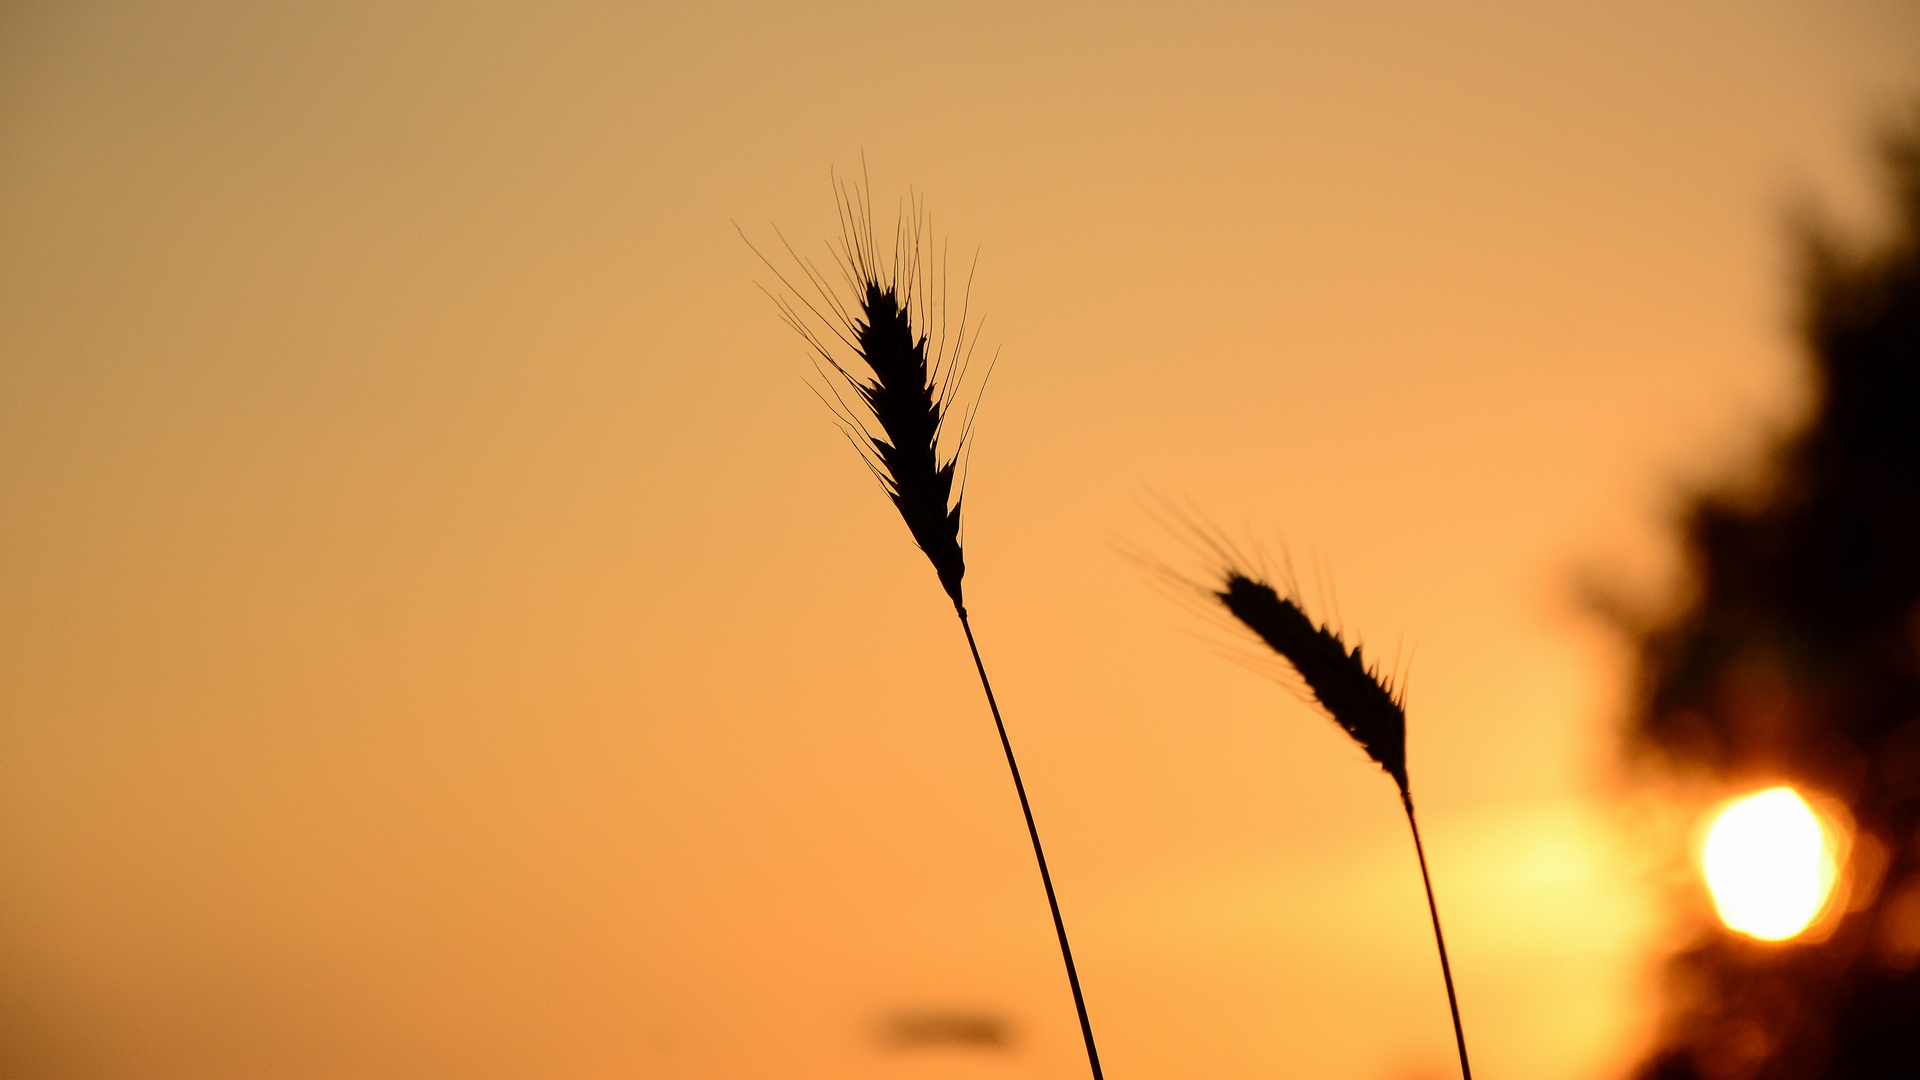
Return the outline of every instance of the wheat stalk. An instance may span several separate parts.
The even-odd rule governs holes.
[[[1377,668],[1366,662],[1358,643],[1349,651],[1340,633],[1306,614],[1290,588],[1286,595],[1229,562],[1212,595],[1237,619],[1292,666],[1320,706],[1395,781],[1412,832],[1437,943],[1463,1076],[1471,1080],[1470,1067],[1444,938],[1412,801],[1406,765],[1404,700]]]
[[[1202,516],[1162,498],[1148,511],[1184,545],[1219,568],[1215,584],[1197,583],[1134,547],[1122,551],[1181,596],[1200,596],[1225,608],[1230,615],[1288,663],[1318,705],[1394,780],[1411,830],[1435,936],[1464,1080],[1472,1078],[1447,950],[1411,795],[1406,763],[1404,697],[1378,669],[1367,662],[1359,645],[1348,648],[1340,632],[1308,615],[1298,598],[1299,591],[1288,559],[1284,576],[1285,591],[1274,588],[1265,574],[1248,569],[1268,560],[1251,558]]]
[[[812,299],[762,255],[762,260],[785,287],[785,295],[768,290],[783,318],[811,346],[828,393],[821,395],[902,517],[919,549],[928,557],[959,618],[999,736],[1025,820],[1056,931],[1094,1080],[1104,1080],[1094,1038],[1063,920],[1026,790],[963,603],[964,561],[961,530],[961,492],[956,491],[956,473],[971,430],[971,412],[959,427],[944,458],[940,448],[974,349],[965,298],[949,341],[946,307],[946,262],[943,251],[937,285],[926,238],[931,222],[917,201],[897,220],[890,261],[880,258],[867,184],[855,185],[834,179],[841,234],[839,247],[831,246],[831,276],[782,241],[809,284]],[[860,359],[872,378],[855,375],[837,358],[836,344]],[[970,296],[971,270],[963,297]]]

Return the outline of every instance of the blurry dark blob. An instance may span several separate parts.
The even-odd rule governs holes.
[[[1857,823],[1853,894],[1832,935],[1820,942],[1768,945],[1715,928],[1668,960],[1665,1027],[1637,1075],[1650,1080],[1783,1080],[1803,1078],[1920,1078],[1920,122],[1888,148],[1895,232],[1873,251],[1848,251],[1821,227],[1804,229],[1802,332],[1815,393],[1812,419],[1773,448],[1760,488],[1697,495],[1683,520],[1692,581],[1677,615],[1655,625],[1626,626],[1638,651],[1639,697],[1626,734],[1629,761],[1656,772],[1739,783],[1785,780],[1845,801]]]
[[[1011,1027],[1006,1019],[994,1014],[932,1011],[895,1012],[884,1019],[880,1031],[881,1043],[888,1048],[899,1050],[950,1047],[1008,1050],[1013,1042]]]

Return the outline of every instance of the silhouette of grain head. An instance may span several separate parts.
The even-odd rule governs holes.
[[[872,382],[850,381],[868,406],[883,435],[869,438],[881,464],[882,481],[919,547],[930,558],[948,595],[960,606],[964,561],[959,539],[960,505],[952,497],[957,459],[940,460],[937,443],[943,416],[929,364],[927,335],[916,331],[897,283],[886,285],[871,277],[866,279],[858,332],[858,352],[875,376]]]
[[[1272,586],[1230,567],[1214,594],[1230,613],[1291,664],[1321,706],[1397,784],[1404,796],[1409,790],[1405,756],[1405,715],[1402,701],[1387,685],[1377,670],[1366,663],[1357,644],[1349,652],[1340,634],[1311,619],[1296,601],[1277,592]]]
[[[762,256],[787,290],[784,296],[769,291],[785,321],[809,343],[831,399],[821,395],[903,518],[917,546],[928,556],[956,609],[964,610],[962,592],[961,492],[956,490],[956,476],[971,427],[971,410],[943,456],[941,443],[975,343],[967,325],[966,295],[970,295],[971,268],[959,320],[948,334],[946,257],[943,249],[937,274],[926,239],[931,224],[922,204],[910,199],[896,222],[890,259],[884,259],[877,243],[868,188],[834,179],[841,229],[840,245],[828,245],[841,287],[781,238],[811,288],[804,292]],[[837,356],[835,344],[858,357],[871,377],[854,374]]]

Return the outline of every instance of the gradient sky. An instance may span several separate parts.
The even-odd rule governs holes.
[[[1166,599],[1116,549],[1129,543],[1202,573],[1142,507],[1144,492],[1188,500],[1225,529],[1292,549],[1309,590],[1377,649],[1413,648],[1410,759],[1476,1064],[1486,1077],[1577,1080],[1615,1075],[1650,1024],[1653,951],[1669,932],[1609,790],[1609,726],[1622,706],[1623,657],[1573,601],[1576,574],[1601,566],[1652,599],[1673,572],[1667,516],[1686,483],[1726,475],[1798,415],[1788,211],[1813,198],[1853,229],[1875,222],[1872,134],[1920,91],[1920,6],[1897,2],[949,5],[281,4],[14,2],[0,11],[0,1073],[28,1078],[1035,1078],[1085,1075],[1073,1015],[1014,798],[957,626],[928,566],[806,386],[807,356],[753,284],[771,280],[734,231],[815,249],[835,228],[828,170],[867,170],[882,207],[919,191],[957,253],[980,252],[973,305],[1000,360],[981,410],[966,509],[969,603],[1047,841],[1109,1075],[1390,1079],[1449,1075],[1452,1041],[1412,853],[1390,784],[1216,622]],[[1010,1050],[888,1050],[874,1034],[901,1010],[996,1014],[1017,1034]]]

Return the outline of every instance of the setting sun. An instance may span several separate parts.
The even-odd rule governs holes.
[[[1821,911],[1835,883],[1838,871],[1834,840],[1807,802],[1793,788],[1782,786],[1755,793],[1730,804],[1719,815],[1708,833],[1702,856],[1704,874],[1718,914],[1728,927],[1764,941],[1781,941],[1801,933]]]

